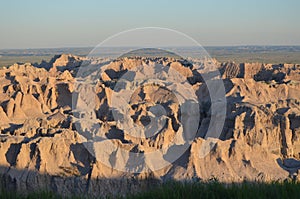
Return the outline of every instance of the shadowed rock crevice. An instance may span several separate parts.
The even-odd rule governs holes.
[[[5,155],[6,157],[7,162],[11,165],[9,166],[16,166],[17,157],[20,151],[22,145],[21,143],[19,144],[11,144],[8,150]]]

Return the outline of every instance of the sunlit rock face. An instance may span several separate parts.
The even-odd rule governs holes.
[[[216,63],[226,91],[226,116],[222,131],[211,151],[203,157],[200,148],[207,143],[208,127],[212,116],[210,95],[206,83],[201,76],[206,74],[206,70],[196,72],[192,63],[175,58],[147,58],[143,57],[123,58],[114,61],[104,60],[90,60],[86,58],[70,55],[60,55],[54,57],[50,62],[39,67],[28,64],[16,64],[0,70],[0,164],[1,180],[5,186],[19,190],[33,190],[47,188],[64,194],[89,192],[95,195],[117,194],[139,190],[148,185],[171,179],[182,180],[208,180],[215,177],[223,182],[253,180],[270,181],[291,178],[299,179],[300,159],[300,66],[288,64],[277,65],[256,63]],[[118,84],[119,80],[131,70],[132,77],[141,77],[150,73],[146,67],[156,64],[175,70],[185,80],[196,96],[199,106],[195,109],[182,109],[182,104],[172,88],[184,94],[188,91],[179,86],[182,82],[173,82],[167,88],[151,82],[135,89],[128,98],[127,110],[115,112],[111,107],[115,104],[112,97],[133,86],[131,81],[125,81]],[[190,133],[194,135],[185,151],[164,167],[157,169],[146,155],[143,160],[130,154],[146,154],[161,149],[161,158],[167,161],[166,152],[172,145],[177,146],[183,145]],[[93,87],[85,86],[76,87],[79,67],[83,65],[101,65],[101,70],[97,71]],[[191,132],[183,124],[185,110],[191,114],[196,110],[199,117],[196,132]],[[105,160],[97,158],[97,154],[103,155],[103,148],[96,145],[90,147],[85,143],[98,137],[105,138],[109,143]],[[138,127],[149,130],[142,136],[131,129]],[[130,173],[117,169],[125,165],[134,165]],[[98,125],[98,130],[91,133],[91,122]],[[86,105],[85,114],[75,108]],[[146,70],[140,71],[132,69],[141,65]],[[159,77],[168,78],[169,73],[162,72]],[[128,123],[119,124],[118,120],[127,119]],[[82,95],[82,93],[92,92],[96,96]],[[78,121],[82,117],[92,119],[85,121]],[[143,161],[134,163],[135,159]],[[90,101],[92,105],[85,104]]]

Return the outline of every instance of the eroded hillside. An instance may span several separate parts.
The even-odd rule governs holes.
[[[211,151],[202,158],[200,147],[209,141],[206,135],[210,134],[209,124],[215,113],[211,109],[211,101],[204,76],[210,72],[205,70],[196,71],[194,66],[187,61],[174,58],[122,58],[113,61],[105,60],[90,60],[86,58],[63,54],[55,57],[49,62],[36,66],[29,64],[16,64],[0,70],[0,133],[0,173],[5,186],[21,190],[32,190],[46,187],[60,193],[82,193],[88,191],[94,194],[117,194],[144,188],[152,181],[164,181],[169,179],[188,180],[208,180],[215,177],[223,182],[259,180],[263,181],[282,180],[289,178],[300,179],[300,65],[290,64],[275,65],[256,63],[227,63],[217,64],[225,89],[226,108],[225,123]],[[167,166],[153,171],[153,165],[147,165],[147,160],[135,165],[132,172],[119,171],[111,158],[122,160],[117,163],[127,165],[135,161],[127,154],[121,153],[120,149],[136,153],[145,153],[169,147],[173,142],[180,146],[190,128],[182,126],[179,98],[170,90],[154,84],[148,84],[135,90],[130,98],[130,106],[126,112],[129,120],[142,127],[151,124],[151,114],[163,116],[165,123],[159,133],[152,136],[138,137],[133,135],[131,127],[118,125],[110,108],[113,104],[112,95],[119,92],[115,88],[116,82],[126,73],[136,67],[156,64],[175,69],[189,83],[197,98],[199,105],[199,127],[194,133],[193,140],[185,152]],[[83,142],[91,139],[99,133],[87,131],[90,127],[89,122],[80,122],[80,114],[74,104],[93,101],[93,112],[89,112],[94,123],[99,124],[100,134],[116,146],[104,159],[112,165],[108,165],[98,160],[95,154],[91,153]],[[97,97],[89,99],[89,95],[80,95],[80,89],[88,93],[90,87],[81,86],[77,88],[76,83],[81,67],[90,64],[97,66],[101,65],[101,70],[97,72],[98,78],[92,88]],[[189,92],[175,83],[169,86],[184,93]],[[136,77],[148,75],[148,70],[133,72]],[[192,115],[195,109],[189,104],[187,111]],[[169,74],[161,72],[160,76],[167,78]],[[129,84],[121,88],[130,88]],[[97,152],[97,145],[93,148]]]

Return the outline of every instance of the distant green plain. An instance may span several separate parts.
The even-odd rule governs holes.
[[[300,46],[227,46],[223,47],[204,47],[210,56],[220,62],[232,62],[239,63],[248,62],[252,63],[255,62],[277,64],[283,63],[287,63],[300,64]],[[46,49],[4,50],[0,50],[0,67],[7,66],[11,65],[15,63],[39,63],[43,60],[49,62],[54,55],[65,53],[68,54],[72,54],[80,56],[84,56],[91,52],[92,48],[87,47],[85,48],[68,48]],[[134,48],[128,47],[120,48],[114,47],[116,48],[104,48],[100,55],[107,57],[111,57],[116,55],[125,54],[131,55],[133,51],[129,51]],[[192,57],[198,53],[195,53],[197,49],[194,47],[177,47],[178,52],[183,51]],[[164,54],[160,55],[164,57]]]

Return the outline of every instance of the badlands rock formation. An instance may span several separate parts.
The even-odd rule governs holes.
[[[290,64],[275,65],[256,63],[222,63],[217,65],[224,83],[226,95],[226,117],[223,129],[211,150],[206,156],[202,157],[200,153],[201,146],[207,142],[206,136],[210,133],[207,127],[212,117],[211,102],[206,84],[202,76],[209,72],[198,73],[193,65],[187,61],[174,58],[122,58],[113,61],[103,60],[95,60],[69,55],[60,55],[55,57],[48,63],[44,63],[39,67],[28,64],[16,64],[0,70],[0,174],[2,186],[12,190],[25,191],[48,189],[63,194],[89,193],[95,195],[119,194],[144,189],[152,185],[172,179],[181,180],[207,180],[215,178],[223,182],[260,181],[283,180],[289,178],[296,180],[300,178],[300,65]],[[98,160],[83,142],[94,137],[86,130],[90,124],[79,122],[80,113],[73,105],[85,100],[90,101],[89,96],[82,96],[76,87],[76,75],[80,73],[79,66],[91,64],[102,67],[93,89],[96,96],[92,117],[99,126],[105,137],[118,147],[106,157],[122,159],[124,164],[131,164],[129,157],[118,152],[120,148],[136,153],[144,153],[170,146],[177,134],[181,133],[180,104],[173,92],[158,85],[150,84],[136,89],[132,94],[127,116],[136,124],[143,127],[151,122],[149,111],[153,114],[160,114],[161,109],[157,105],[164,107],[166,123],[158,134],[152,136],[139,138],[132,135],[130,129],[120,128],[115,120],[111,109],[115,83],[127,72],[140,65],[151,65],[151,63],[157,63],[175,70],[188,80],[199,101],[200,128],[196,131],[192,142],[185,152],[164,168],[152,170],[143,163],[139,164],[143,172],[125,172],[117,170],[115,165],[108,165]],[[79,89],[90,89],[83,86]]]

